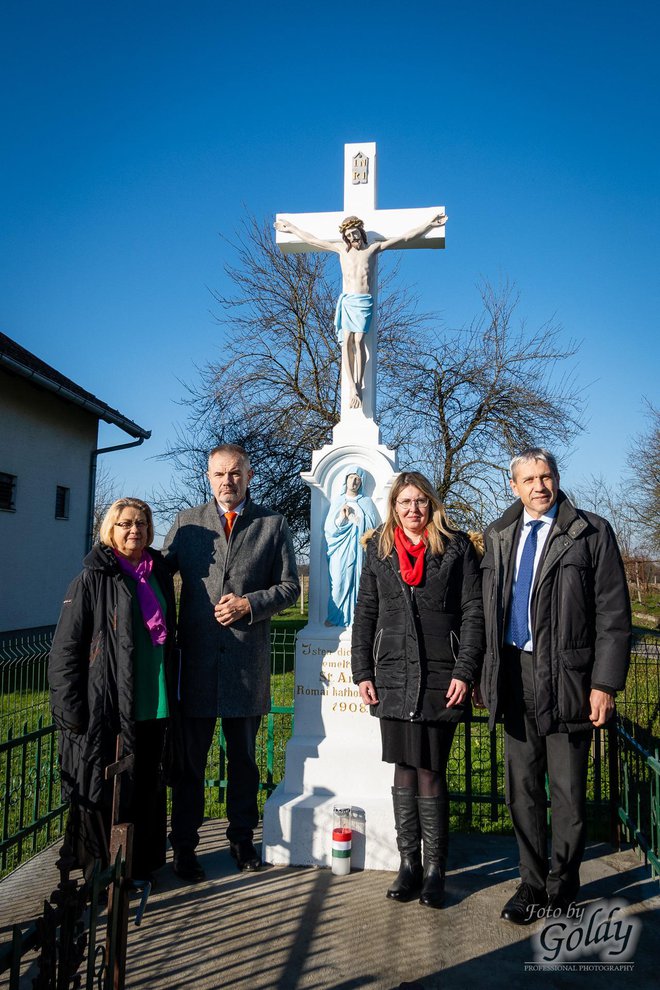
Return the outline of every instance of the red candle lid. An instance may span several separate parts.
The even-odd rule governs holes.
[[[333,828],[333,840],[343,842],[351,841],[352,837],[352,830],[349,828]]]

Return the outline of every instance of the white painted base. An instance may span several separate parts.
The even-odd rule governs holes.
[[[333,498],[339,494],[348,467],[357,463],[365,470],[364,493],[370,496],[382,518],[396,469],[396,453],[381,445],[379,429],[366,410],[352,410],[333,431],[333,444],[313,453],[311,472],[301,475],[311,489],[311,524],[309,624],[297,634],[294,693],[294,734],[287,744],[284,780],[265,804],[263,826],[263,858],[272,864],[331,866],[333,810],[337,806],[354,808],[352,867],[395,871],[399,864],[391,802],[393,765],[383,763],[379,720],[371,716],[351,678],[351,629],[326,625],[329,590],[327,554],[323,524]]]
[[[296,646],[294,734],[287,744],[285,778],[265,804],[263,826],[263,856],[266,861],[279,865],[330,866],[334,807],[351,807],[353,811],[353,831],[352,868],[396,870],[399,864],[391,800],[393,766],[382,762],[380,723],[361,703],[357,687],[352,683],[350,664],[350,630],[310,625],[299,633]]]
[[[274,865],[299,865],[325,867],[331,866],[333,815],[333,808],[344,801],[326,793],[290,795],[286,793],[282,782],[265,804],[263,824],[263,859]],[[399,867],[399,856],[396,846],[391,794],[388,787],[381,797],[371,797],[357,806],[353,805],[351,869],[363,869],[396,871]]]

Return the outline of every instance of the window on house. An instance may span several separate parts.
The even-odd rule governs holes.
[[[55,519],[69,519],[69,501],[70,489],[66,487],[58,486],[56,488],[55,513]]]
[[[0,510],[11,511],[15,511],[16,483],[17,477],[11,474],[0,472]]]

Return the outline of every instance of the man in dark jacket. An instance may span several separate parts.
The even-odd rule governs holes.
[[[257,795],[260,777],[255,757],[257,733],[262,715],[270,711],[270,617],[297,601],[299,586],[292,538],[284,516],[252,503],[247,486],[254,475],[247,452],[239,445],[225,444],[210,451],[207,474],[214,497],[209,503],[180,512],[166,537],[163,550],[168,566],[182,578],[178,632],[181,655],[181,695],[184,765],[180,779],[173,788],[171,841],[174,851],[174,870],[183,880],[200,881],[205,873],[194,852],[199,839],[198,830],[203,820],[205,767],[217,720],[221,716],[228,761],[227,811],[229,848],[240,870],[257,870],[262,862],[251,840],[258,821]]]
[[[586,780],[592,729],[602,727],[613,714],[615,693],[624,687],[630,652],[631,628],[630,604],[624,570],[616,540],[608,521],[594,514],[576,509],[560,489],[558,468],[554,456],[542,448],[528,448],[511,462],[511,488],[519,500],[485,531],[485,555],[482,562],[487,644],[480,695],[490,712],[491,729],[498,715],[504,717],[506,798],[519,846],[521,884],[502,910],[502,918],[517,924],[530,924],[544,906],[565,912],[579,891],[579,869],[585,845]],[[547,855],[546,771],[549,779],[552,816],[552,842],[550,864]]]

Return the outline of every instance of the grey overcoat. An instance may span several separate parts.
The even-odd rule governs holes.
[[[182,581],[178,633],[181,650],[181,700],[184,715],[195,717],[242,717],[266,714],[270,708],[270,617],[294,603],[300,593],[291,533],[283,516],[255,504],[248,495],[243,512],[236,520],[228,544],[215,501],[179,513],[165,540],[163,553],[170,569],[181,574]],[[214,618],[214,607],[223,594],[232,593],[248,598],[253,613],[229,627],[222,627]]]

